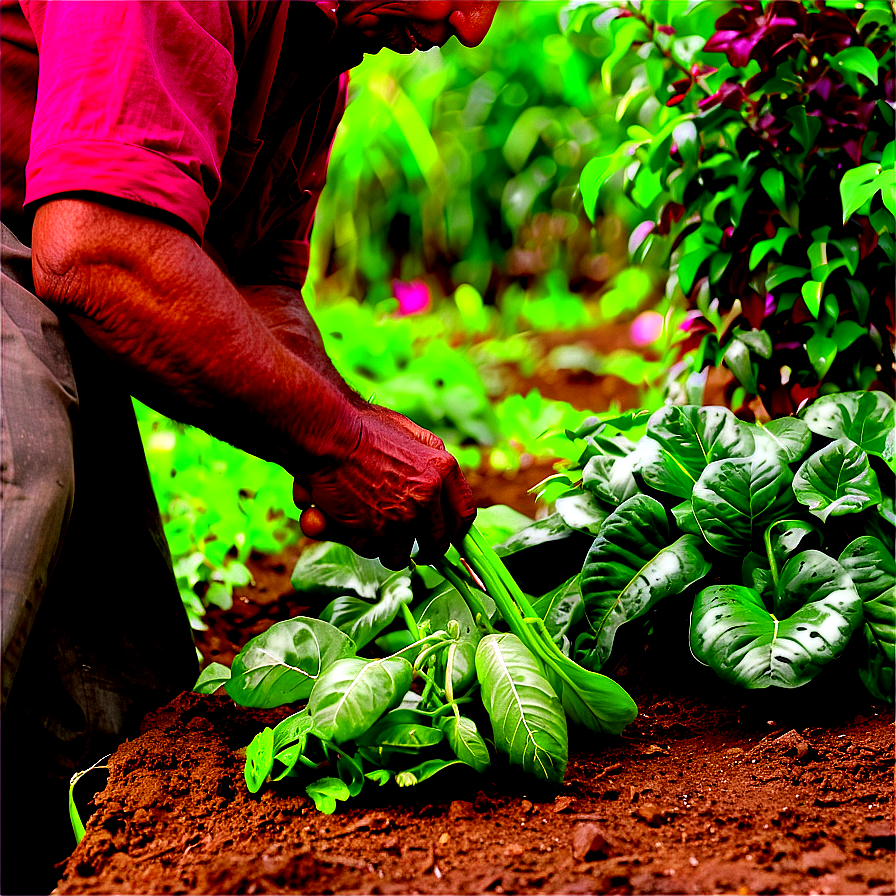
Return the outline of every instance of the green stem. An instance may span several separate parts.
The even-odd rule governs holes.
[[[415,619],[408,606],[406,603],[401,603],[401,610],[404,621],[412,636],[417,640],[421,640],[421,635]]]
[[[474,617],[479,617],[483,625],[485,625],[492,634],[495,630],[490,624],[488,614],[485,607],[475,589],[470,588],[466,581],[462,578],[446,558],[441,558],[433,564],[438,572],[456,588],[463,598],[473,609]]]
[[[792,523],[792,520],[777,520],[769,525],[766,529],[764,535],[764,541],[769,562],[774,586],[777,591],[779,579],[779,573],[771,544],[771,530],[776,526],[782,523]]]
[[[457,646],[457,642],[452,642],[449,647],[446,657],[446,667],[445,694],[447,702],[452,704],[454,703],[453,682],[453,675],[454,659],[456,654]]]
[[[383,659],[390,659],[399,657],[404,653],[413,649],[417,648],[434,640],[444,641],[449,636],[443,629],[421,638],[411,644]]]
[[[442,640],[437,644],[431,645],[417,657],[414,663],[415,671],[419,671],[425,661],[429,660],[432,655],[442,650],[446,645],[454,643],[454,642]]]

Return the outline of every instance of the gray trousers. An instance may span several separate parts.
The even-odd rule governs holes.
[[[43,304],[33,293],[30,251],[2,224],[2,281],[0,285],[0,600],[2,607],[2,716],[0,723],[0,893],[47,893],[57,880],[51,864],[65,858],[75,845],[67,817],[68,779],[74,771],[87,767],[135,733],[144,714],[194,684],[198,666],[188,621],[179,595],[130,400],[121,377],[72,323]]]

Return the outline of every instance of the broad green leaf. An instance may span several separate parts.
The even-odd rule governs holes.
[[[717,251],[717,246],[704,244],[684,254],[679,262],[677,270],[680,286],[685,295],[689,295],[693,287],[696,276],[702,264]]]
[[[859,319],[859,323],[863,325],[866,323],[871,301],[869,292],[865,284],[860,281],[847,278],[845,282],[849,286],[851,297]]]
[[[353,655],[354,643],[342,632],[325,622],[309,617],[296,617],[275,624],[265,632],[249,641],[233,661],[230,680],[225,683],[225,689],[235,702],[244,706],[268,708],[305,699],[323,670],[338,659]]]
[[[791,227],[780,227],[775,235],[771,239],[761,240],[750,250],[750,259],[748,263],[752,272],[769,252],[773,252],[780,258],[784,253],[784,247],[792,236],[796,236],[797,232]],[[794,268],[790,265],[779,265],[769,278],[768,288],[773,289],[780,283],[787,282],[782,278],[785,272],[798,271],[802,274],[809,274],[801,268]],[[778,278],[774,282],[772,286],[772,279],[776,274]],[[770,168],[765,174],[773,173]],[[781,171],[775,172],[780,176]]]
[[[785,418],[774,419],[763,425],[756,424],[752,431],[757,445],[769,445],[778,450],[789,464],[801,458],[811,443],[811,433],[805,422],[797,418]]]
[[[590,458],[583,471],[583,486],[596,496],[613,505],[618,505],[640,491],[632,474],[635,452],[631,452],[622,457],[611,457],[600,455]]]
[[[801,294],[810,313],[817,319],[820,310],[822,293],[824,284],[814,280],[804,281],[801,287]]]
[[[437,724],[444,734],[451,749],[459,759],[481,773],[487,770],[491,762],[487,746],[472,720],[464,716],[447,715],[439,720]]]
[[[274,755],[274,734],[271,728],[265,727],[262,732],[256,735],[247,748],[244,775],[246,783],[250,793],[257,793],[265,782],[273,767]]]
[[[541,670],[538,662],[521,640],[511,633],[488,635],[482,639],[476,652],[476,668],[481,687],[482,700],[491,721],[496,748],[507,754],[512,763],[546,781],[562,782],[566,766],[568,743],[566,717],[559,699]]]
[[[787,265],[781,264],[776,266],[770,271],[766,280],[766,288],[771,291],[775,289],[782,284],[790,281],[794,279],[805,279],[809,277],[810,271],[804,268],[791,265]]]
[[[388,718],[389,714],[368,730],[356,738],[358,744],[362,746],[402,753],[417,753],[424,749],[437,745],[443,740],[445,734],[439,729],[425,724],[404,722],[399,724],[391,723]],[[407,712],[401,709],[397,712]]]
[[[750,351],[744,343],[735,338],[728,343],[723,356],[725,363],[743,387],[751,394],[758,394],[757,372],[750,355]]]
[[[837,354],[837,344],[835,340],[817,333],[806,341],[806,351],[810,361],[820,380],[827,374]]]
[[[317,810],[324,814],[331,814],[335,811],[337,801],[347,801],[351,795],[349,788],[341,779],[333,777],[325,777],[307,785],[305,789],[306,794],[313,800]]]
[[[772,343],[770,335],[764,330],[753,329],[748,331],[742,330],[735,331],[734,338],[746,345],[753,353],[765,359],[769,359],[772,354]]]
[[[202,694],[212,694],[230,679],[231,675],[231,670],[226,666],[220,663],[213,662],[201,672],[193,688],[194,692]]]
[[[838,351],[844,351],[858,339],[867,334],[867,329],[855,321],[843,321],[837,324],[832,334],[837,347]]]
[[[305,709],[293,714],[280,722],[273,730],[273,747],[275,754],[280,752],[286,745],[306,736],[313,729],[313,722]]]
[[[349,595],[338,597],[320,613],[320,618],[342,631],[352,639],[358,651],[377,637],[396,617],[400,613],[402,605],[410,603],[413,598],[410,581],[410,574],[406,571],[400,571],[393,574],[381,585],[381,598],[374,603]]]
[[[601,79],[604,89],[608,94],[612,94],[612,73],[616,64],[626,56],[636,38],[643,39],[649,35],[644,23],[631,17],[618,25],[613,38],[613,49],[605,59],[601,67]]]
[[[816,138],[821,128],[821,122],[819,118],[814,116],[807,116],[804,105],[796,105],[790,107],[785,114],[785,118],[792,123],[791,135],[801,146],[806,153],[814,147]]]
[[[574,661],[566,657],[556,657],[554,663],[548,665],[546,670],[549,682],[559,696],[567,717],[572,722],[597,733],[617,735],[637,716],[637,706],[625,689],[607,676],[584,668]]]
[[[844,175],[840,184],[840,193],[843,210],[843,224],[884,185],[880,182],[881,166],[877,163],[871,162],[849,170]]]
[[[534,601],[533,608],[544,621],[548,632],[555,641],[559,642],[582,617],[584,612],[580,575],[576,575],[566,582]]]
[[[324,670],[310,693],[307,710],[314,720],[314,729],[321,737],[339,743],[355,738],[370,727],[388,709],[400,702],[410,686],[413,674],[411,663],[401,657],[372,660],[352,657],[339,660]]]
[[[494,505],[487,507],[477,510],[476,524],[490,544],[494,544],[502,542],[509,538],[517,532],[532,524],[534,520],[506,505]]]
[[[347,785],[350,797],[356,797],[362,791],[365,779],[360,762],[348,755],[342,754],[337,759],[337,769],[340,779]]]
[[[671,595],[679,594],[709,571],[711,565],[701,554],[702,538],[687,533],[676,540],[671,534],[665,509],[656,500],[645,495],[638,495],[628,500],[608,517],[603,530],[588,553],[582,572],[582,590],[586,617],[595,636],[595,645],[585,665],[596,670],[605,663],[611,653],[616,631],[622,624],[645,614],[659,601]]]
[[[475,679],[475,655],[481,634],[475,623],[471,610],[455,588],[446,584],[426,600],[418,619],[419,623],[429,622],[430,631],[447,630],[450,621],[457,622],[460,630],[452,661],[452,680],[455,694],[461,694]],[[445,675],[446,651],[439,655],[437,668],[439,677]]]
[[[816,599],[816,595],[827,588],[836,586],[838,593],[846,589],[851,594],[850,587],[854,588],[850,578],[843,568],[835,559],[820,551],[814,550],[807,550],[793,556],[783,565],[773,596],[773,612],[778,619],[787,618],[806,604]]]
[[[736,418],[732,412],[722,407],[667,406],[654,413],[648,422],[647,435],[660,446],[661,455],[658,463],[654,450],[646,451],[635,463],[635,470],[648,485],[683,498],[690,497],[692,488],[708,464],[724,458],[745,457],[753,453],[754,441],[751,429]],[[645,438],[639,442],[636,452],[640,454]]]
[[[367,600],[375,600],[382,585],[394,574],[377,560],[360,557],[346,546],[336,543],[324,542],[302,553],[292,574],[292,585],[299,593],[318,593],[340,595],[348,593]]]
[[[706,468],[694,488],[692,500],[696,519],[708,543],[722,553],[742,557],[760,537],[769,523],[783,516],[794,502],[790,486],[792,475],[779,453],[758,446],[751,458],[731,458],[711,463]]]
[[[728,682],[752,689],[770,687],[796,688],[811,680],[825,664],[840,655],[852,635],[861,623],[861,601],[845,570],[833,580],[821,582],[809,601],[787,619],[779,620],[767,610],[759,594],[754,589],[735,585],[716,585],[703,590],[696,597],[691,618],[690,647],[696,659],[714,669],[718,675]]]
[[[742,579],[745,586],[758,592],[767,603],[774,599],[774,583],[767,557],[751,551],[745,556],[742,568]]]
[[[694,514],[692,501],[690,499],[672,507],[672,511],[677,527],[684,533],[702,536],[702,532]]]
[[[597,535],[607,515],[608,511],[602,507],[591,492],[575,489],[557,498],[555,502],[555,510],[570,528],[592,535]]]
[[[882,392],[847,392],[821,396],[801,411],[800,417],[813,432],[831,439],[849,439],[871,454],[884,457],[886,452],[887,439],[893,434],[894,425],[894,399]]]
[[[627,153],[618,151],[603,157],[595,158],[588,162],[582,170],[580,182],[582,197],[584,208],[590,219],[595,221],[596,205],[601,186],[608,180],[611,175],[631,162],[631,157]]]
[[[845,48],[830,59],[832,68],[838,71],[851,71],[865,76],[876,86],[878,82],[878,61],[874,54],[868,47],[859,46]]]
[[[839,559],[851,578],[863,602],[864,630],[866,649],[865,661],[858,671],[863,682],[876,698],[893,703],[894,665],[896,658],[896,565],[892,551],[879,539],[863,535],[846,546]]]
[[[769,196],[777,209],[786,209],[785,186],[783,172],[778,169],[768,168],[760,175],[760,184]]]
[[[387,784],[391,778],[393,773],[385,769],[375,769],[365,774],[365,778],[374,782],[380,786]]]
[[[571,531],[559,514],[551,514],[516,533],[504,542],[494,547],[497,554],[502,557],[514,554],[536,546],[568,537]]]
[[[395,775],[396,784],[400,787],[414,786],[427,780],[439,772],[449,767],[468,764],[458,759],[453,760],[431,759],[403,771],[399,772]]]
[[[830,515],[837,516],[857,512],[879,503],[882,498],[876,474],[871,468],[866,452],[858,445],[845,437],[830,444],[809,457],[798,470],[793,481],[793,489],[796,499],[824,522]]]

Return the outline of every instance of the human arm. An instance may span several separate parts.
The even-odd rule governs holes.
[[[129,373],[134,391],[170,415],[199,426],[255,454],[277,462],[308,486],[315,502],[334,524],[332,535],[367,554],[376,554],[394,566],[406,560],[415,537],[425,554],[439,552],[466,529],[474,514],[470,493],[456,464],[435,438],[394,413],[366,404],[341,381],[323,352],[315,329],[305,326],[295,303],[260,300],[277,294],[276,288],[236,287],[187,234],[158,221],[86,200],[58,199],[44,203],[36,212],[32,241],[35,288],[40,297],[74,315],[90,338]]]

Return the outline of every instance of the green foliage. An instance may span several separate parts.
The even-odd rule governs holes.
[[[894,400],[880,393],[846,393],[827,396],[806,407],[799,419],[773,421],[768,427],[741,422],[725,408],[667,407],[650,415],[644,433],[634,444],[612,429],[635,432],[639,414],[587,422],[567,436],[583,447],[577,460],[550,483],[554,490],[565,485],[569,495],[589,492],[606,515],[580,572],[534,606],[544,620],[553,611],[555,594],[581,589],[585,618],[563,629],[572,647],[571,656],[586,667],[598,669],[609,660],[618,626],[649,615],[660,600],[691,604],[684,598],[698,581],[711,575],[718,584],[704,589],[694,597],[690,637],[692,654],[727,680],[748,688],[799,687],[844,653],[850,640],[861,628],[865,645],[859,652],[859,674],[873,696],[890,701],[893,676],[893,524],[886,505],[892,498],[893,476],[883,457],[894,422]],[[564,523],[555,521],[549,529],[536,525],[515,534],[501,552],[509,559],[563,538]],[[876,454],[841,435],[847,430]]]
[[[766,3],[655,3],[581,4],[570,24],[579,32],[592,27],[612,38],[615,47],[600,69],[604,85],[619,84],[627,91],[617,113],[630,139],[590,160],[582,172],[581,189],[586,211],[594,218],[620,187],[643,212],[645,220],[629,244],[635,262],[672,269],[666,295],[688,304],[676,400],[701,400],[707,367],[727,366],[741,388],[731,398],[733,408],[758,396],[771,416],[786,416],[819,393],[874,387],[893,392],[894,164],[892,85],[894,22],[891,6],[879,0],[849,6],[776,0]]]

